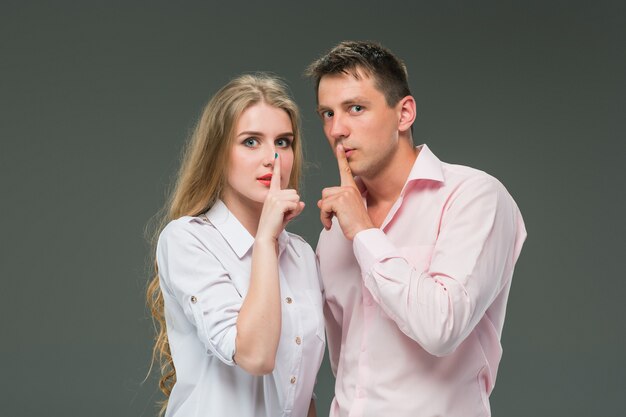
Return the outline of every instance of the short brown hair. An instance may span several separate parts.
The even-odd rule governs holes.
[[[315,81],[315,89],[317,93],[321,78],[326,75],[343,73],[352,75],[359,79],[359,70],[363,70],[374,77],[376,87],[383,93],[389,106],[394,106],[404,97],[411,94],[408,84],[408,76],[405,64],[389,50],[377,43],[370,41],[343,41],[329,51],[328,53],[311,63],[304,74]]]

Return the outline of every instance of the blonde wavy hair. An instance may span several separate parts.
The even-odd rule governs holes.
[[[290,117],[294,135],[292,144],[294,159],[288,187],[298,190],[303,161],[300,131],[300,117],[298,107],[290,96],[286,84],[278,77],[266,73],[244,74],[232,80],[218,91],[206,105],[184,150],[182,161],[173,190],[166,204],[160,212],[152,239],[154,249],[159,235],[167,223],[183,216],[197,216],[207,211],[220,197],[226,180],[229,158],[225,157],[231,148],[237,123],[242,113],[251,106],[262,102],[285,111]],[[147,287],[146,296],[155,327],[155,339],[150,370],[157,361],[160,366],[160,375],[159,386],[166,398],[160,402],[160,416],[165,412],[170,394],[176,381],[176,372],[170,350],[164,313],[164,301],[159,282],[158,267],[154,257],[155,274]]]

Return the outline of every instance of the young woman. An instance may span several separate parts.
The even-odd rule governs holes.
[[[304,207],[297,192],[302,162],[298,110],[280,79],[264,74],[240,76],[219,90],[206,106],[187,147],[175,188],[169,202],[156,250],[157,274],[148,287],[148,303],[159,328],[153,355],[161,361],[161,389],[167,397],[162,409],[167,417],[220,416],[314,416],[313,385],[323,356],[324,340],[321,291],[315,256],[309,245],[300,238],[283,230],[288,222],[300,214]]]

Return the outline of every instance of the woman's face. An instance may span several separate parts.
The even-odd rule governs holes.
[[[281,189],[288,186],[294,158],[292,143],[295,138],[291,121],[286,111],[261,102],[248,107],[241,115],[236,125],[235,134],[229,157],[229,167],[227,175],[227,183],[222,196],[223,201],[232,211],[239,207],[244,209],[264,202],[268,191],[276,152],[278,156],[281,172]]]

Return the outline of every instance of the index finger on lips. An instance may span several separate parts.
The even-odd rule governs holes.
[[[274,158],[273,170],[271,179],[270,184],[270,189],[275,190],[280,190],[281,188],[281,180],[280,175],[281,177],[280,162],[278,154],[279,153],[275,153],[274,156],[275,160]]]
[[[336,155],[340,176],[340,182],[341,186],[348,186],[357,187],[355,182],[350,168],[346,157],[345,150],[342,145],[338,145],[336,151]]]

